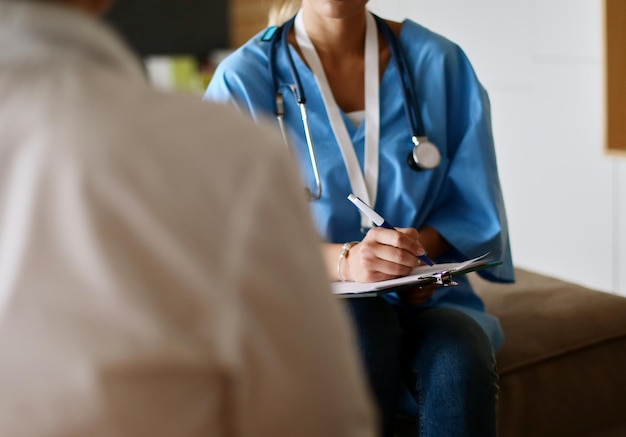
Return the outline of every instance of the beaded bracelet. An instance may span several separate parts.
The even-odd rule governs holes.
[[[341,273],[341,264],[344,258],[346,258],[350,250],[354,245],[358,244],[358,241],[353,241],[351,242],[347,242],[343,244],[338,260],[336,269],[337,271],[337,275],[339,279],[341,282],[345,282],[345,281]]]

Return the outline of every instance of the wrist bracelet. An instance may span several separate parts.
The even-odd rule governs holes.
[[[348,253],[352,247],[358,243],[357,241],[353,241],[351,242],[347,242],[343,244],[338,260],[336,269],[337,271],[337,275],[339,279],[341,282],[345,282],[345,280],[342,275],[341,272],[341,266],[343,259],[347,257]]]

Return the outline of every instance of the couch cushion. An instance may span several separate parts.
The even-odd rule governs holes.
[[[473,273],[471,279],[477,291],[483,298],[489,312],[499,317],[506,337],[505,344],[497,356],[500,379],[499,424],[501,437],[528,436],[601,436],[626,435],[626,298],[593,290],[553,278],[518,269],[516,284],[506,285],[486,282]]]

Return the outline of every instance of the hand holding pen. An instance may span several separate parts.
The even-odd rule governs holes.
[[[381,227],[389,229],[395,230],[397,229],[390,224],[381,216],[377,213],[368,205],[359,198],[351,194],[347,197],[355,206],[369,218],[370,218],[375,225]],[[425,252],[421,255],[418,255],[418,258],[426,264],[430,266],[435,265],[427,256]]]
[[[379,227],[370,230],[360,244],[354,247],[351,259],[358,258],[354,274],[351,270],[351,279],[360,282],[373,282],[408,275],[414,267],[422,263],[432,265],[419,241],[419,232],[412,228],[395,228],[388,223],[378,214],[356,196],[351,195],[347,197],[366,215]]]

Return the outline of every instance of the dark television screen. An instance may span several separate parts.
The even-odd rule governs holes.
[[[140,56],[157,55],[193,55],[200,58],[205,57],[215,49],[223,49],[229,47],[228,10],[228,0],[118,0],[108,12],[105,18],[122,33],[128,42]]]

